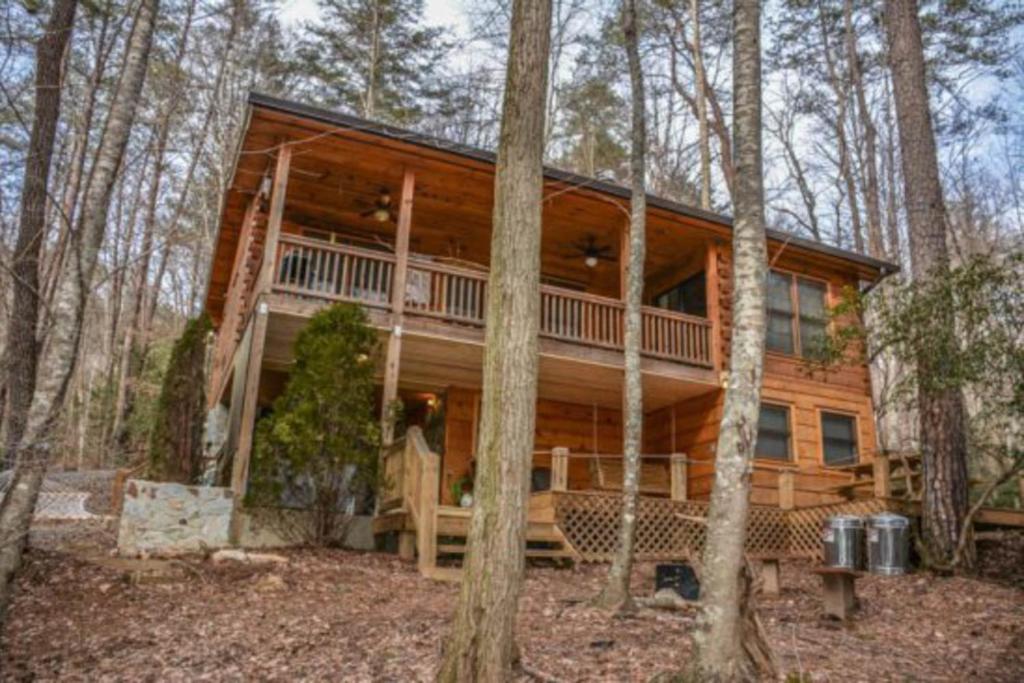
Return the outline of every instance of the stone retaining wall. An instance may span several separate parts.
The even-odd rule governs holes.
[[[125,485],[118,539],[118,550],[122,555],[153,554],[180,554],[228,546],[233,503],[231,489],[222,487],[189,486],[173,483],[160,483],[131,479]]]

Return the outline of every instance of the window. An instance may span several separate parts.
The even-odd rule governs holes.
[[[820,354],[826,333],[825,284],[820,282],[801,278],[797,278],[797,285],[799,309],[799,331],[800,355],[804,357]]]
[[[853,464],[858,461],[858,452],[856,434],[856,420],[853,416],[827,412],[822,411],[821,416],[821,423],[823,442],[823,459],[826,466],[837,466]]]
[[[791,288],[791,276],[770,270],[768,280],[767,305],[768,318],[767,323],[766,344],[768,349],[793,354],[795,347],[795,343],[793,327],[793,310]]]
[[[818,352],[826,334],[826,283],[776,271],[769,271],[767,292],[767,323],[766,346],[769,350],[808,357]]]
[[[790,460],[790,431],[789,408],[784,406],[762,404],[760,408],[757,439],[755,450],[755,457],[785,461]]]
[[[707,317],[706,280],[705,272],[701,271],[654,298],[654,303],[656,307],[703,317]]]

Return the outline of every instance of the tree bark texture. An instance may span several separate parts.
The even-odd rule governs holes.
[[[864,193],[868,224],[868,252],[873,258],[886,259],[884,239],[882,233],[879,181],[877,162],[877,131],[868,102],[861,66],[861,60],[857,45],[857,37],[853,20],[853,0],[844,0],[844,31],[850,82],[856,96],[857,113],[864,141],[864,153],[862,165],[864,180]]]
[[[747,633],[745,594],[744,554],[752,462],[756,440],[763,362],[766,315],[765,311],[766,259],[761,138],[760,0],[735,0],[733,14],[734,144],[736,155],[732,322],[730,366],[715,460],[715,474],[708,517],[708,532],[703,560],[702,583],[702,607],[694,637],[696,653],[692,674],[700,681],[735,681],[755,679],[756,668],[743,643],[756,634]]]
[[[906,208],[913,278],[920,281],[948,272],[947,219],[939,173],[935,139],[931,119],[917,2],[913,0],[885,0],[885,16],[904,183],[904,204]],[[950,565],[955,558],[957,544],[968,508],[968,486],[964,404],[959,390],[929,390],[919,386],[918,397],[920,441],[924,474],[922,523],[923,539],[928,561],[938,565]],[[944,319],[937,322],[941,329],[954,330],[955,322],[951,303],[935,313]],[[929,357],[920,357],[917,366],[918,376],[926,376],[935,360]],[[974,566],[970,558],[964,569]]]
[[[701,208],[705,210],[711,210],[711,156],[705,87],[706,83],[703,60],[701,33],[700,8],[699,0],[690,0],[690,11],[693,30],[692,52],[696,85],[695,84],[700,154],[701,192],[700,196]]]
[[[463,568],[462,587],[438,676],[439,681],[484,682],[507,680],[517,655],[514,628],[524,569],[529,478],[534,440],[537,375],[541,217],[543,186],[544,112],[552,10],[550,0],[514,0],[502,119],[497,156],[480,425],[476,461],[475,498]]]
[[[45,29],[36,46],[35,109],[26,160],[20,211],[18,235],[11,265],[13,296],[6,337],[7,343],[2,367],[6,370],[6,406],[3,414],[5,420],[2,469],[13,467],[17,459],[17,448],[25,429],[35,386],[39,347],[37,338],[40,298],[40,256],[45,235],[48,179],[61,106],[63,63],[73,29],[78,0],[56,0]]]
[[[106,226],[111,194],[131,131],[146,72],[159,0],[141,0],[127,49],[120,81],[115,92],[89,181],[74,236],[73,249],[62,268],[51,314],[53,318],[48,350],[38,372],[37,382],[19,451],[18,463],[12,485],[0,508],[0,613],[9,602],[13,577],[19,567],[31,519],[54,444],[54,428],[78,359],[86,297],[89,293]]]
[[[643,393],[640,352],[641,340],[641,317],[644,282],[646,203],[646,125],[644,83],[639,51],[639,34],[636,0],[623,0],[622,22],[630,74],[632,118],[630,173],[631,177],[631,195],[624,336],[623,443],[623,489],[618,548],[610,568],[607,583],[595,602],[602,607],[618,610],[631,608],[630,581],[633,565],[643,421]]]

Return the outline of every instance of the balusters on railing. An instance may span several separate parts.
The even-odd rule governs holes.
[[[274,281],[275,288],[292,293],[319,296],[330,299],[347,300],[373,305],[389,305],[395,260],[391,254],[353,247],[324,244],[311,240],[290,235],[281,235]]]
[[[354,246],[331,244],[292,235],[280,235],[273,287],[286,293],[357,302],[386,308],[390,305],[394,276],[395,260],[392,254]],[[487,273],[430,261],[412,259],[406,279],[405,308],[407,313],[473,325],[484,325],[486,315]],[[540,306],[540,335],[568,342],[619,350],[623,349],[625,308],[621,301],[546,285],[542,285]],[[645,355],[710,367],[712,363],[711,322],[703,318],[644,306],[641,320],[642,350]]]

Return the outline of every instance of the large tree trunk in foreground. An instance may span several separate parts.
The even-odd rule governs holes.
[[[904,197],[909,231],[913,278],[918,281],[945,274],[949,267],[949,254],[946,240],[947,220],[939,174],[935,140],[931,120],[917,3],[913,0],[886,0],[885,13],[904,182]],[[937,565],[947,565],[953,562],[968,506],[968,489],[965,417],[962,395],[958,389],[934,390],[921,385],[918,394],[919,426],[924,475],[922,526],[927,562]],[[942,320],[935,321],[937,328],[953,334],[955,322],[951,305],[936,310]],[[923,357],[917,361],[918,376],[927,377],[932,371],[933,358]],[[973,558],[968,556],[965,568],[973,567]]]
[[[539,325],[539,288],[544,114],[551,17],[550,0],[514,0],[502,121],[497,157],[481,413],[476,463],[475,498],[464,561],[462,588],[438,677],[440,681],[490,682],[507,680],[517,653],[514,630],[524,568],[529,477],[534,439],[537,380],[537,337]]]
[[[89,293],[106,226],[111,194],[131,131],[146,71],[159,0],[142,0],[127,50],[122,74],[101,139],[74,236],[73,248],[62,268],[51,314],[53,320],[45,362],[39,364],[37,383],[21,444],[13,484],[0,507],[0,614],[5,610],[10,598],[13,577],[20,566],[23,549],[45,471],[54,447],[55,427],[70,379],[78,359],[86,297]]]
[[[756,440],[763,362],[766,315],[765,310],[766,261],[761,140],[760,0],[736,0],[734,7],[734,80],[735,214],[733,244],[733,314],[729,372],[715,461],[715,470],[702,575],[702,607],[695,636],[696,655],[692,672],[695,681],[744,681],[756,678],[758,665],[744,646],[759,634],[751,632],[749,591],[744,552],[749,503],[751,468]]]
[[[28,151],[26,156],[18,235],[11,267],[14,294],[6,334],[7,345],[0,369],[5,370],[7,401],[5,412],[6,428],[0,430],[4,435],[2,470],[16,465],[17,448],[25,429],[35,387],[38,353],[37,332],[40,295],[39,261],[45,234],[48,178],[61,105],[62,68],[66,49],[71,37],[78,0],[56,0],[45,29],[36,46],[35,107]]]
[[[645,102],[642,66],[640,60],[636,0],[624,0],[622,10],[623,30],[629,66],[632,98],[631,170],[631,202],[624,333],[623,452],[624,461],[623,494],[618,549],[609,571],[608,580],[596,603],[608,609],[627,609],[631,607],[629,587],[633,564],[643,418],[643,393],[640,356],[641,334],[641,313],[644,282],[646,196],[645,176],[646,170],[645,152],[646,148]]]

